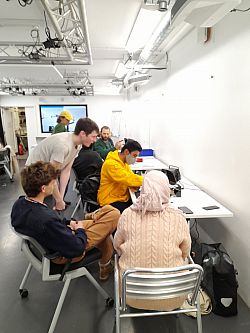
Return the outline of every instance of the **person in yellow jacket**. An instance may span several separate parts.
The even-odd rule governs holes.
[[[134,174],[129,165],[135,163],[136,159],[139,155],[142,149],[141,145],[138,142],[131,139],[128,139],[123,147],[120,152],[116,151],[109,153],[106,158],[102,167],[101,174],[100,185],[98,193],[98,201],[101,207],[105,205],[109,204],[118,209],[122,213],[124,209],[128,208],[132,203],[129,192],[129,187],[139,188],[142,185],[143,177],[139,175]]]

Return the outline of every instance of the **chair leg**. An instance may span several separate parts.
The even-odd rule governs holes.
[[[32,267],[31,263],[29,263],[29,264],[23,278],[21,283],[19,287],[19,291],[22,290],[29,275],[31,271]]]
[[[84,202],[83,205],[83,215],[84,217],[87,212],[87,202]]]
[[[202,333],[202,324],[201,317],[200,302],[199,294],[198,292],[197,301],[197,310],[198,308],[197,315],[197,329],[198,333]]]
[[[115,317],[116,329],[116,333],[120,333],[121,329],[120,314],[120,303],[119,296],[117,292],[115,292]]]
[[[73,212],[71,216],[71,218],[73,218],[77,210],[80,205],[81,201],[81,197],[80,197]]]
[[[114,285],[115,303],[115,319],[116,329],[116,333],[120,333],[121,329],[121,324],[120,319],[121,321],[120,314],[120,301],[119,282],[119,275],[118,262],[118,258],[116,254],[115,256],[115,266],[114,281]]]
[[[4,168],[10,179],[12,180],[13,177],[9,169],[8,169],[6,165],[4,165]]]
[[[60,296],[56,309],[51,323],[48,333],[53,333],[58,320],[59,314],[60,316],[61,309],[65,299],[70,283],[71,279],[66,279],[65,283]]]
[[[88,279],[95,287],[100,293],[103,297],[104,299],[108,299],[110,297],[107,293],[99,284],[87,270],[86,268],[86,276]]]

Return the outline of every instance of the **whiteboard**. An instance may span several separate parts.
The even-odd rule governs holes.
[[[111,120],[111,128],[112,136],[117,137],[121,136],[120,135],[120,131],[121,123],[122,111],[120,110],[116,110],[118,111],[112,111]]]

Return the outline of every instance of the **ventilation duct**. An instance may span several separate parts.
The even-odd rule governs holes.
[[[166,43],[166,40],[171,43],[171,38],[175,38],[177,43],[177,41],[181,38],[194,27],[211,27],[217,23],[234,8],[238,6],[241,2],[241,0],[178,0],[170,2],[169,10],[164,17],[146,45],[145,46],[141,53],[137,64],[143,64],[147,62],[152,62],[152,58],[163,42]],[[180,33],[181,30],[182,32],[177,40],[174,35]]]
[[[148,83],[149,79],[150,81],[151,76],[147,74],[137,74],[129,77],[127,81],[125,79],[124,84],[124,86],[128,88],[129,87],[135,85],[142,85]]]

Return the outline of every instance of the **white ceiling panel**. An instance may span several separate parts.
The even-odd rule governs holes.
[[[142,1],[140,0],[110,0],[106,1],[92,0],[86,0],[86,8],[88,20],[88,24],[91,44],[93,48],[97,47],[118,48],[124,48],[140,8]]]
[[[18,65],[8,65],[0,64],[0,72],[1,78],[5,77],[6,78],[31,81],[35,82],[43,80],[52,81],[58,81],[63,82],[63,80],[59,75],[54,69],[52,65]]]

